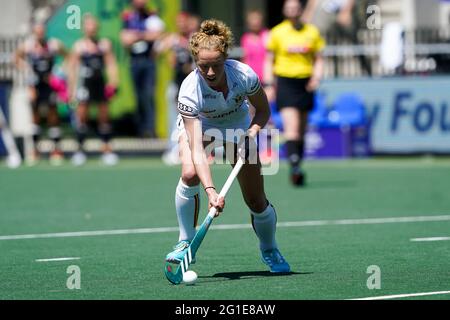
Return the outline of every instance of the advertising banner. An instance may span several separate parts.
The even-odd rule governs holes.
[[[369,122],[371,141],[371,151],[377,153],[420,153],[424,152],[439,153],[450,153],[450,77],[427,77],[415,77],[345,80],[329,80],[323,82],[319,91],[325,95],[327,106],[332,106],[334,100],[343,93],[354,93],[360,95],[364,101],[367,111]]]

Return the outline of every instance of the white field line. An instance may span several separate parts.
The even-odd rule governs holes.
[[[414,238],[410,239],[410,241],[417,242],[424,242],[441,241],[449,241],[450,239],[450,237],[429,237],[425,238]]]
[[[80,260],[80,257],[62,257],[64,258],[59,258],[41,259],[36,259],[35,262],[52,262],[67,261],[76,260]]]
[[[450,215],[440,215],[438,216],[427,216],[405,217],[376,218],[358,219],[324,220],[320,220],[285,222],[278,222],[276,227],[305,227],[318,226],[341,225],[359,225],[378,224],[401,223],[427,222],[450,221]],[[0,241],[11,240],[50,238],[82,237],[112,235],[139,234],[166,233],[179,231],[178,227],[163,227],[161,228],[145,228],[133,229],[111,230],[88,231],[55,233],[35,234],[13,235],[8,235],[0,236]],[[251,224],[224,224],[211,226],[211,230],[227,230],[248,229],[252,228]]]
[[[370,297],[353,299],[347,299],[350,300],[378,300],[395,299],[400,298],[415,297],[426,296],[437,295],[450,294],[450,291],[438,291],[436,292],[417,293],[409,294],[387,295],[385,296]]]
[[[11,235],[4,236],[0,236],[0,241],[5,240],[17,240],[28,239],[51,238],[81,237],[94,236],[114,235],[137,234],[160,233],[175,232],[179,230],[177,227],[169,227],[165,228],[148,228],[134,229],[112,230],[89,231],[73,232],[52,233],[40,234]]]

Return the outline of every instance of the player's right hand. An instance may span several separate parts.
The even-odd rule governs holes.
[[[220,214],[223,210],[225,206],[225,200],[224,198],[219,196],[216,191],[215,189],[208,189],[207,191],[209,202],[208,210],[209,208],[210,210],[213,206],[214,207],[217,209],[216,217],[220,215]]]

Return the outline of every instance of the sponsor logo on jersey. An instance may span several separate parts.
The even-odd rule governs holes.
[[[299,45],[297,46],[291,46],[287,48],[287,52],[293,54],[305,54],[313,50],[312,49],[312,48],[306,45],[305,46]]]
[[[188,115],[193,116],[191,115],[196,115],[195,109],[191,107],[183,104],[180,102],[178,102],[178,109],[181,114]]]
[[[239,106],[232,110],[228,112],[222,114],[211,116],[205,116],[206,118],[213,119],[220,119],[228,116],[234,113],[235,113],[240,109],[241,105],[239,105]]]
[[[234,97],[234,102],[235,100],[236,105],[238,105],[238,107],[242,104],[245,99],[244,95],[236,95],[238,96]]]

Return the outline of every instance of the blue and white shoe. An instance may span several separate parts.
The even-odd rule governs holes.
[[[182,261],[190,245],[190,241],[185,240],[181,240],[183,241],[179,241],[173,248],[173,251],[168,254],[167,253],[166,260],[168,262],[178,264]],[[195,258],[194,258],[191,263],[195,263]]]
[[[279,250],[276,247],[275,249],[271,249],[266,251],[261,251],[262,257],[262,262],[269,266],[271,272],[274,273],[289,273],[290,271],[290,266],[281,254]]]

